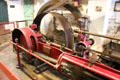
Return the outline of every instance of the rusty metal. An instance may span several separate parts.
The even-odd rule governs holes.
[[[37,24],[38,27],[38,32],[40,28],[41,21],[43,17],[44,17],[48,12],[51,11],[55,9],[58,8],[58,5],[55,4],[60,4],[59,7],[63,7],[70,11],[73,15],[77,21],[79,25],[81,24],[79,23],[80,21],[78,20],[81,17],[81,14],[77,7],[75,7],[69,4],[66,3],[63,3],[61,4],[60,1],[57,1],[57,0],[48,1],[47,3],[43,5],[42,7],[39,9],[38,13],[35,19],[34,19],[33,24]],[[46,13],[47,10],[47,13]],[[61,5],[63,5],[61,6]],[[54,5],[55,5],[55,6]],[[53,6],[54,6],[54,7]],[[52,8],[51,8],[52,7]]]
[[[65,17],[57,13],[51,12],[49,13],[51,14],[59,21],[63,28],[65,33],[65,46],[71,49],[73,49],[74,38],[72,29],[70,25]],[[47,13],[46,12],[46,14],[47,14]]]
[[[38,28],[37,26],[37,31],[41,30],[40,29],[40,25],[43,17],[51,11],[61,7],[63,7],[71,12],[74,17],[77,21],[79,26],[81,26],[79,19],[81,16],[81,14],[78,8],[71,5],[65,2],[68,0],[51,0],[53,1],[49,1],[40,8],[35,19],[34,18],[33,24],[37,24]],[[64,27],[66,42],[66,47],[73,49],[73,40],[74,42],[73,38],[73,34],[72,29],[70,31],[69,28],[66,27],[69,27],[67,19],[63,18],[63,19],[59,19],[62,24]],[[62,18],[62,16],[60,17]],[[54,14],[55,16],[55,13]]]
[[[40,26],[42,18],[47,14],[48,14],[48,12],[49,12],[59,7],[61,7],[61,5],[65,8],[69,10],[73,15],[78,22],[78,18],[82,15],[81,14],[77,8],[69,4],[65,4],[66,1],[60,3],[59,1],[53,1],[55,0],[51,1],[50,1],[46,3],[46,4],[41,7],[36,17],[33,22],[35,24],[37,24],[38,28],[37,27],[38,32],[40,30]],[[62,15],[60,18],[60,14],[58,18],[62,24],[63,27],[65,32],[66,43],[66,47],[73,49],[73,44],[74,38],[73,40],[73,35],[72,28],[71,30],[69,26],[71,25],[68,25],[68,23],[67,19],[63,18],[62,19]],[[59,15],[56,15],[55,13],[53,14],[57,17]],[[78,24],[80,24],[79,21]],[[47,11],[47,13],[45,12]]]
[[[61,0],[61,1],[56,3],[56,4],[49,8],[45,11],[44,12],[46,13],[50,11],[58,8],[64,5],[65,5],[65,3],[69,0]]]
[[[64,29],[66,42],[66,47],[71,48],[69,49],[73,49],[74,38],[72,29],[66,18],[61,15],[57,13],[52,13],[54,12],[50,13],[57,18],[62,25],[62,26]]]

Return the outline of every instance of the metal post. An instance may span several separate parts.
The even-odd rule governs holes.
[[[13,27],[15,30],[15,22],[13,22]]]
[[[16,23],[16,27],[19,28],[19,24],[17,20]]]
[[[16,44],[16,48],[17,58],[18,63],[17,68],[20,68],[21,66],[20,56],[19,51],[19,47],[17,45],[19,44]]]
[[[28,20],[25,20],[25,26],[29,27],[28,26]]]

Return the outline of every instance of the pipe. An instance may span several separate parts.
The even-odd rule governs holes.
[[[42,58],[41,58],[35,54],[32,53],[32,51],[26,49],[18,45],[15,45],[17,44],[11,41],[9,42],[11,43],[19,48],[23,50],[29,54],[44,62],[56,69],[56,66],[53,64]]]
[[[106,38],[116,40],[120,41],[120,38],[117,38],[109,36],[102,35],[100,34],[92,33],[84,31],[80,30],[82,31],[74,30],[76,33],[82,33],[95,36]]]
[[[42,61],[51,66],[55,69],[59,70],[61,70],[57,68],[61,68],[61,64],[59,67],[57,64],[55,65],[40,57],[33,53],[31,53],[33,52],[22,47],[11,41],[8,41],[19,48],[23,50],[29,54],[33,56]],[[75,80],[70,76],[66,76],[68,75],[63,74],[64,73],[60,71],[62,74],[69,78],[73,80]],[[60,63],[63,64],[65,63]],[[38,54],[38,53],[37,52],[37,54]]]

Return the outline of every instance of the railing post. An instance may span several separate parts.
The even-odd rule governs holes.
[[[15,29],[15,22],[13,22],[13,29]]]
[[[16,27],[19,28],[19,25],[17,20],[16,23]]]
[[[29,27],[28,26],[28,20],[25,20],[25,26]]]
[[[21,64],[19,51],[19,47],[17,45],[19,44],[16,44],[16,48],[17,58],[18,63],[17,68],[20,68],[22,65]]]

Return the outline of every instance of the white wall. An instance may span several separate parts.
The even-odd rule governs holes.
[[[45,4],[47,2],[51,0],[35,0],[34,7],[34,17],[36,17],[37,13],[41,6]]]
[[[108,17],[108,26],[106,31],[106,35],[108,35],[108,36],[113,36],[114,37],[120,38],[119,36],[119,34],[116,34],[118,27],[120,27],[120,12],[116,12],[114,11],[115,1],[119,1],[119,0],[111,0],[111,5],[109,9],[108,15],[110,16]],[[104,44],[106,44],[110,42],[110,40],[107,39],[105,39]],[[117,41],[114,41],[117,42]],[[118,36],[117,35],[118,35]],[[112,41],[113,41],[113,40]]]
[[[114,12],[114,9],[115,1],[119,1],[117,0],[89,0],[88,7],[88,16],[90,16],[91,22],[89,30],[90,28],[90,32],[95,33],[106,35],[107,35],[111,36],[115,34],[117,27],[120,26],[120,16],[120,12]],[[102,51],[102,45],[105,44],[109,43],[110,39],[103,38],[105,39],[98,37],[94,37],[92,35],[92,38],[94,38],[96,43],[95,42],[95,46],[93,46],[93,48],[98,50]],[[102,7],[102,11],[100,12],[96,12],[95,9],[96,6],[100,6]],[[116,24],[116,22],[119,23],[119,24]]]
[[[20,20],[24,20],[24,15],[23,2],[22,0],[7,0],[8,8],[9,21],[15,21]],[[10,8],[10,5],[15,5],[15,8]]]
[[[88,3],[88,15],[90,18],[91,22],[89,27],[89,31],[92,33],[94,33],[103,34],[103,30],[105,25],[104,26],[105,20],[105,18],[106,12],[108,8],[107,7],[109,6],[108,2],[110,1],[108,0],[89,0]],[[95,40],[95,44],[93,45],[96,45],[91,48],[96,49],[98,49],[96,50],[102,51],[102,41],[103,43],[102,38],[93,36],[90,36]],[[96,7],[98,7],[96,6],[101,7],[101,11],[96,11]]]
[[[10,21],[15,21],[24,20],[24,0],[6,0],[7,2],[8,7],[8,11],[9,21],[12,22]],[[35,17],[38,11],[42,5],[49,1],[50,0],[34,0],[34,17]],[[14,8],[10,8],[10,5],[14,5],[16,7]],[[24,23],[20,23],[20,26],[23,27],[24,27]]]
[[[119,1],[117,0],[110,0],[112,1],[111,4],[109,13],[112,15],[109,16],[108,23],[109,21],[107,32],[107,33],[105,34],[110,35],[114,34],[117,27],[120,26],[120,16],[120,12],[114,12],[114,9],[115,1]],[[119,24],[117,24],[118,22]]]

